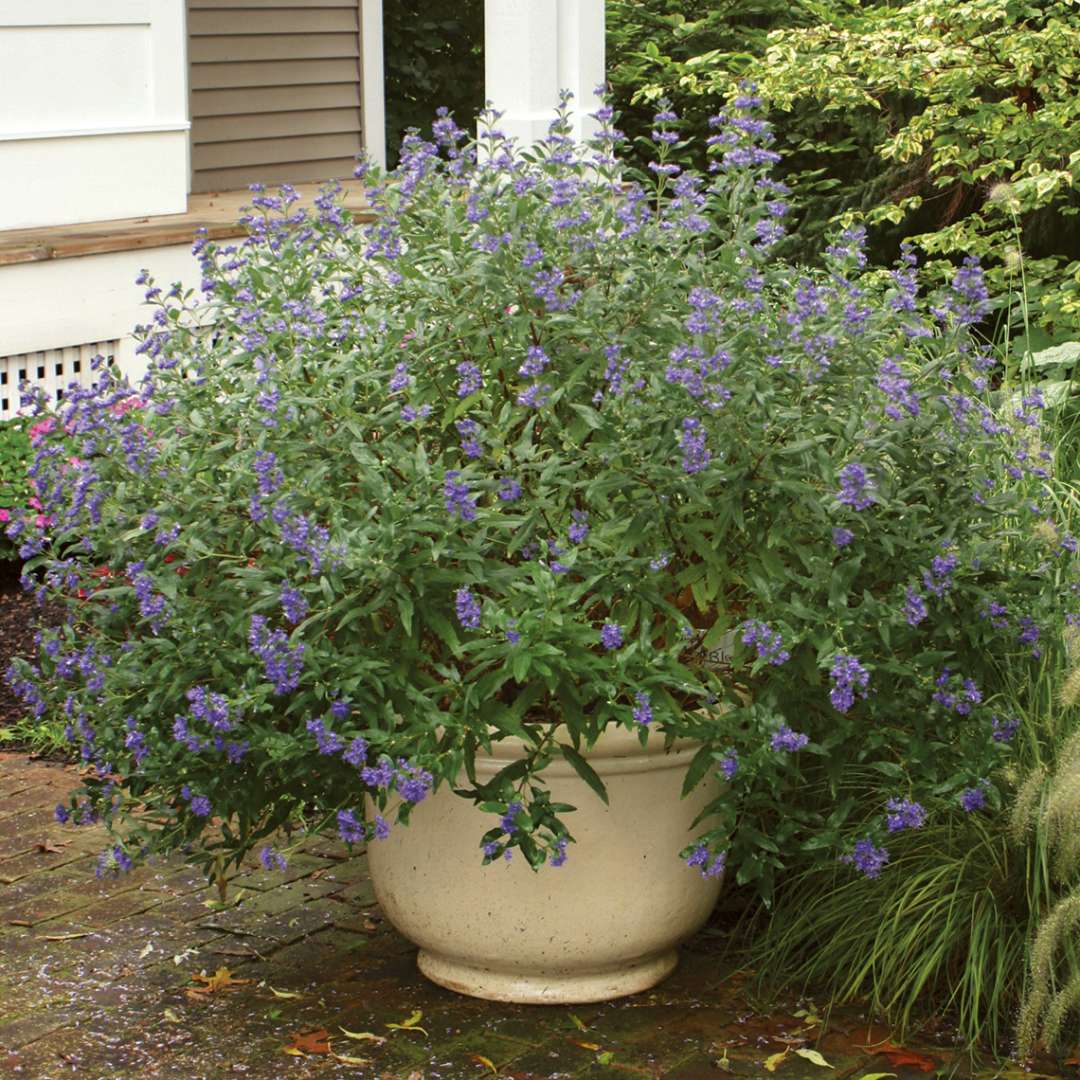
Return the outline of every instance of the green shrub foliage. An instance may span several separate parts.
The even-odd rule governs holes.
[[[218,873],[289,821],[352,841],[402,825],[433,784],[452,783],[492,814],[476,858],[574,859],[572,808],[549,803],[542,769],[561,755],[602,795],[586,751],[607,726],[702,741],[686,784],[719,770],[731,781],[682,854],[706,875],[724,868],[769,896],[775,873],[798,851],[873,877],[887,869],[889,833],[937,815],[994,814],[1013,718],[996,713],[996,663],[1005,655],[1033,664],[1076,610],[1074,540],[1056,521],[1042,487],[1055,462],[1040,440],[1041,394],[994,391],[993,360],[968,334],[989,303],[978,260],[968,260],[945,289],[919,296],[910,251],[885,281],[866,276],[862,229],[838,235],[816,270],[775,258],[788,207],[758,99],[746,90],[713,119],[710,175],[680,169],[678,120],[659,114],[649,185],[629,181],[614,158],[611,107],[591,148],[575,149],[564,114],[527,159],[490,134],[477,149],[445,115],[428,141],[410,136],[393,177],[368,176],[374,220],[353,223],[326,193],[315,216],[296,211],[292,190],[254,195],[250,238],[238,251],[201,240],[202,297],[147,284],[158,311],[141,345],[152,366],[137,390],[102,372],[95,386],[66,398],[60,412],[77,464],[40,434],[37,485],[54,522],[51,548],[28,521],[13,529],[48,592],[69,604],[73,620],[45,634],[38,666],[16,665],[12,678],[34,710],[68,715],[72,740],[95,771],[61,817],[104,818],[118,833],[102,867],[122,868],[143,854],[183,847]],[[510,735],[525,739],[527,755],[482,786],[473,777],[477,750]],[[792,799],[812,774],[836,795],[825,811],[803,809]],[[857,767],[881,781],[856,801],[840,782]],[[850,822],[869,822],[849,849]]]
[[[1074,134],[1080,123],[1080,17],[1072,0],[1035,4],[1022,0],[980,0],[960,5],[934,0],[854,5],[832,0],[812,5],[714,6],[683,0],[644,5],[615,0],[609,5],[613,51],[612,79],[620,102],[667,97],[693,120],[699,137],[706,132],[700,121],[740,77],[753,76],[776,110],[782,148],[789,154],[787,179],[799,176],[801,226],[790,250],[802,255],[820,245],[824,223],[838,214],[847,225],[860,219],[873,227],[871,253],[891,255],[899,238],[910,238],[948,274],[955,259],[972,252],[983,257],[996,292],[1019,287],[1018,257],[1025,254],[1027,298],[1043,328],[1065,341],[1080,327],[1080,155]],[[633,132],[641,132],[641,115],[631,110]]]

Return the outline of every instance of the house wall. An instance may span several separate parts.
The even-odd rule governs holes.
[[[0,230],[183,212],[186,206],[189,166],[184,0],[0,0]]]
[[[128,376],[138,377],[144,369],[131,333],[136,325],[150,321],[153,309],[143,303],[144,289],[133,284],[141,269],[148,266],[157,282],[165,288],[179,280],[187,287],[197,287],[203,275],[187,244],[143,250],[125,251],[12,265],[0,267],[0,359],[92,342],[119,341],[115,359]]]

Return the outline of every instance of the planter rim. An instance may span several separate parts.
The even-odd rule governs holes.
[[[581,752],[600,775],[611,775],[663,769],[685,769],[703,744],[699,740],[678,737],[669,745],[661,732],[650,730],[645,745],[640,742],[639,732],[620,727],[609,727],[603,731],[594,745],[587,749],[581,746]],[[484,776],[494,775],[508,763],[520,758],[530,744],[516,736],[508,736],[491,744],[491,752],[478,750],[476,758],[476,772]],[[576,770],[566,759],[556,754],[542,772],[551,776],[577,776]],[[568,730],[563,724],[555,728],[555,741],[572,745]]]

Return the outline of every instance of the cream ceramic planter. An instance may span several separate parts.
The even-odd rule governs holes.
[[[606,784],[610,806],[605,806],[563,759],[554,760],[542,774],[554,800],[579,807],[565,819],[577,842],[569,847],[566,865],[532,871],[517,852],[511,861],[480,865],[479,839],[493,825],[493,817],[445,787],[414,808],[408,827],[396,826],[388,839],[369,843],[368,856],[375,894],[386,916],[401,933],[419,946],[418,967],[430,980],[458,992],[487,999],[531,1003],[573,1003],[605,1000],[645,990],[665,978],[677,964],[677,946],[705,923],[717,899],[721,881],[705,879],[679,859],[678,852],[694,838],[690,826],[701,809],[721,792],[719,780],[705,780],[685,799],[679,798],[686,770],[700,744],[684,739],[667,752],[658,733],[643,750],[634,732],[616,729],[606,731],[587,759]],[[495,757],[477,757],[477,779],[489,778],[513,759],[521,743],[506,739],[495,746]]]

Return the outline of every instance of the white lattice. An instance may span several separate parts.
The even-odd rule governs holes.
[[[100,354],[109,363],[114,363],[120,342],[114,340],[0,357],[0,419],[17,415],[24,411],[19,408],[19,387],[24,381],[44,389],[48,402],[54,404],[62,399],[67,388],[73,383],[85,386],[93,382],[92,359]]]

